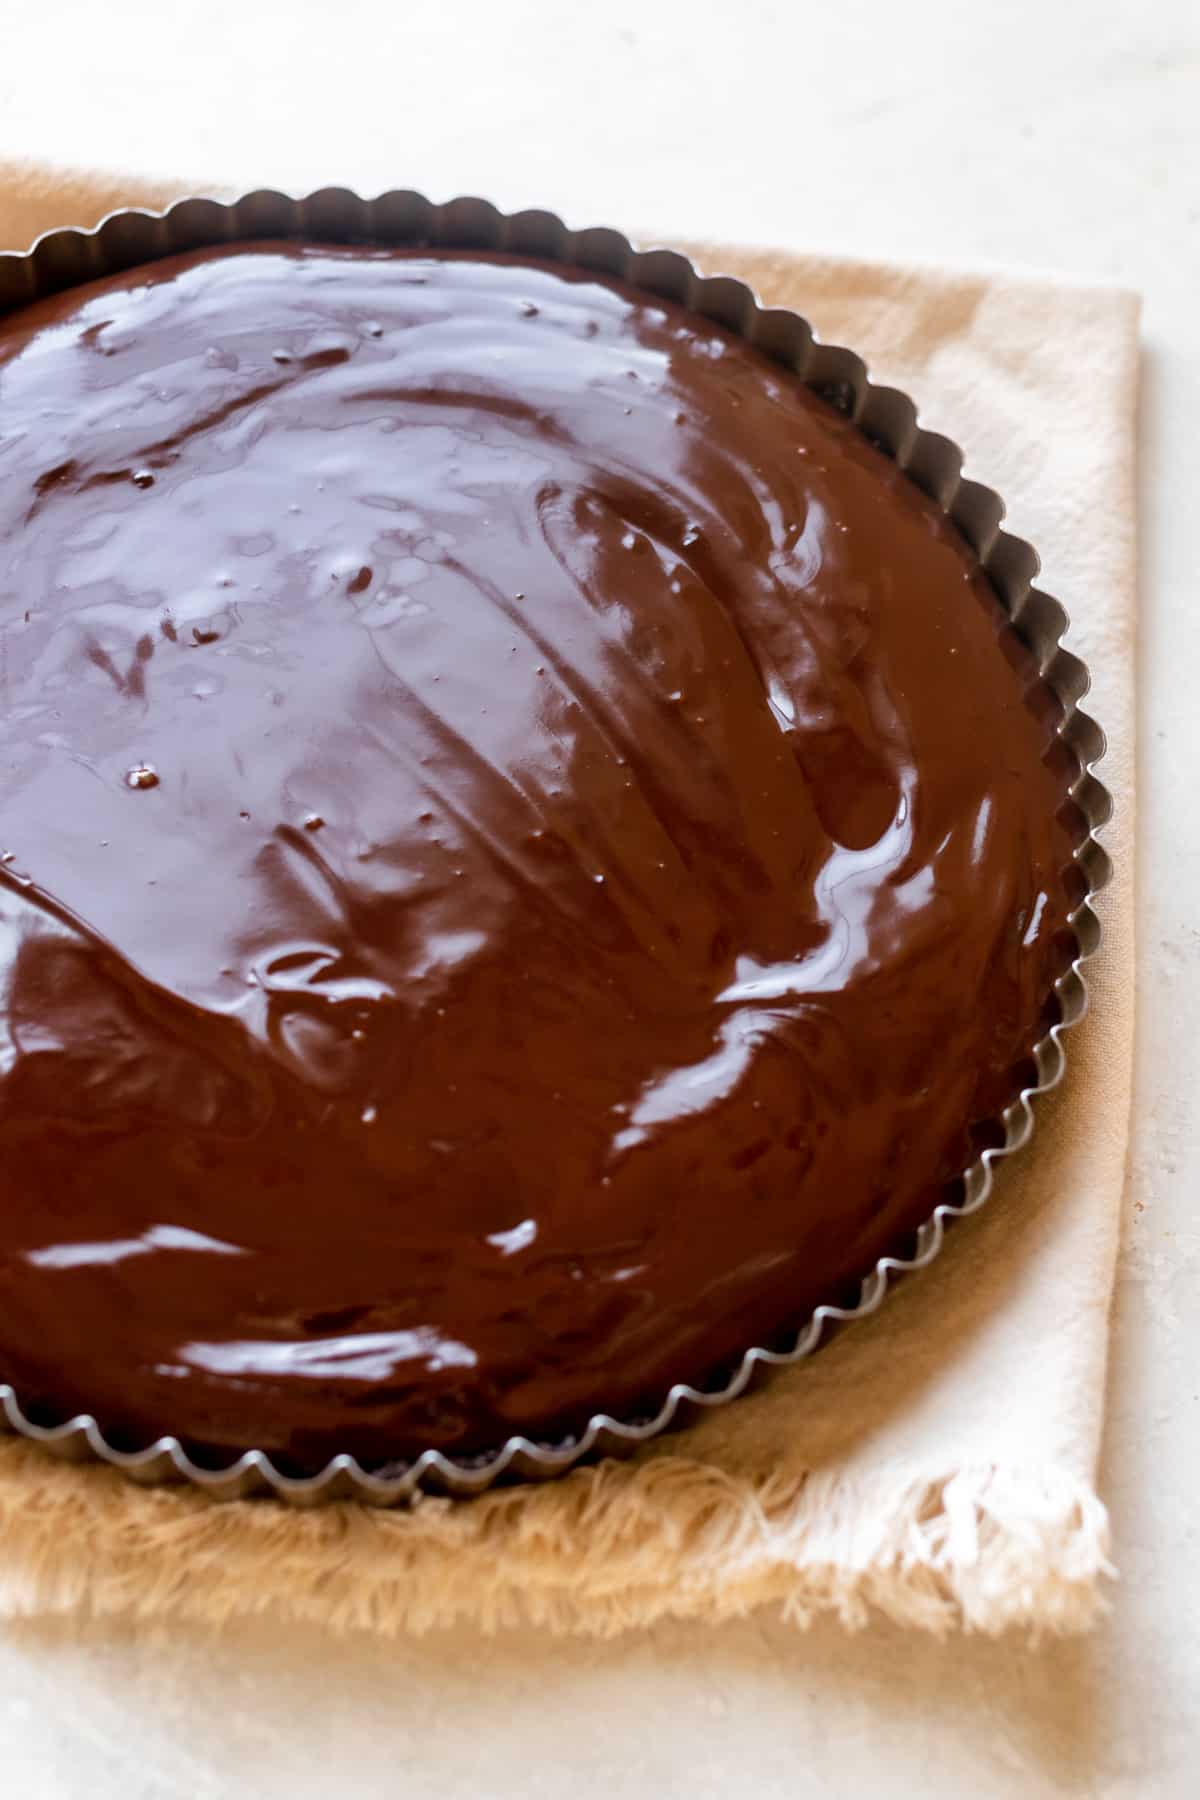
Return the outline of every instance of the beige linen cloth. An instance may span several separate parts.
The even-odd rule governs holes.
[[[1103,774],[1118,803],[1107,837],[1117,876],[1102,905],[1106,942],[1090,970],[1092,1014],[1070,1037],[1067,1085],[1040,1110],[1034,1147],[1005,1172],[985,1212],[957,1229],[939,1261],[816,1357],[754,1396],[621,1464],[607,1463],[540,1487],[508,1488],[467,1503],[431,1498],[386,1514],[348,1504],[301,1514],[264,1499],[221,1506],[183,1489],[138,1489],[103,1468],[61,1465],[21,1441],[0,1438],[0,1614],[87,1609],[212,1618],[267,1610],[344,1627],[416,1631],[465,1617],[487,1627],[522,1617],[558,1630],[608,1632],[673,1616],[715,1621],[773,1601],[799,1626],[826,1610],[855,1627],[878,1615],[921,1629],[1081,1631],[1098,1617],[1110,1562],[1106,1512],[1093,1487],[1103,1419],[1108,1312],[1123,1193],[1133,1037],[1134,711],[1134,417],[1139,303],[1129,294],[995,274],[960,274],[709,245],[694,248],[703,265],[744,275],[767,300],[801,309],[826,340],[847,342],[865,355],[875,376],[911,391],[926,421],[964,444],[969,471],[1007,497],[1010,525],[1041,548],[1045,583],[1072,611],[1071,645],[1093,669],[1092,709],[1111,737]],[[178,189],[0,167],[0,247],[24,248],[39,230],[89,224],[112,206],[166,202]]]

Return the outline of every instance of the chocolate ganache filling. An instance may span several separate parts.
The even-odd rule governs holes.
[[[175,1433],[202,1455],[259,1447],[302,1469],[344,1450],[371,1461],[576,1431],[596,1409],[634,1415],[838,1298],[944,1197],[1017,1087],[1073,948],[1069,778],[1055,745],[1059,710],[965,542],[909,480],[798,378],[716,324],[605,278],[498,256],[278,243],[177,256],[35,304],[0,324],[0,1377],[49,1418],[90,1410],[116,1443]]]

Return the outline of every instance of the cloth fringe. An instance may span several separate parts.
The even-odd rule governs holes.
[[[1038,1635],[1086,1632],[1107,1605],[1098,1578],[1112,1574],[1106,1510],[1083,1479],[1063,1469],[974,1465],[950,1471],[777,1475],[755,1484],[676,1455],[648,1460],[634,1470],[599,1465],[539,1490],[499,1490],[468,1503],[425,1497],[404,1511],[371,1511],[349,1503],[301,1513],[264,1499],[224,1505],[169,1489],[136,1490],[108,1471],[43,1464],[39,1479],[0,1480],[0,1617],[83,1611],[209,1621],[263,1612],[347,1630],[420,1633],[466,1620],[490,1631],[511,1623],[604,1636],[670,1618],[728,1619],[770,1602],[799,1629],[828,1613],[854,1631],[876,1616],[939,1635],[956,1628],[992,1635],[1020,1626]],[[38,1457],[30,1447],[8,1444],[0,1470],[7,1476],[10,1457]]]

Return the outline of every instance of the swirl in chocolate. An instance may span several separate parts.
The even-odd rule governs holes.
[[[262,243],[177,257],[35,305],[0,326],[0,1375],[53,1417],[84,1409],[130,1444],[170,1430],[206,1454],[257,1446],[302,1469],[344,1450],[371,1461],[576,1429],[591,1412],[650,1406],[834,1297],[925,1216],[972,1155],[972,1132],[1010,1100],[1070,947],[1068,773],[1053,764],[1054,705],[970,553],[933,505],[799,379],[700,317],[585,274],[494,257]]]

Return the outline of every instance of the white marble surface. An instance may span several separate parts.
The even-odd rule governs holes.
[[[824,7],[753,0],[614,0],[592,10],[546,0],[377,1],[59,0],[0,14],[0,154],[298,186],[330,180],[488,192],[504,205],[551,203],[581,222],[596,219],[866,253],[1029,265],[1118,278],[1146,293],[1142,453],[1142,775],[1140,1031],[1137,1117],[1103,1475],[1123,1572],[1109,1625],[1090,1641],[1044,1647],[957,1641],[943,1647],[886,1630],[850,1641],[831,1628],[800,1638],[766,1617],[721,1631],[670,1628],[606,1645],[564,1643],[548,1657],[526,1636],[333,1645],[319,1636],[251,1626],[221,1636],[157,1627],[27,1626],[0,1634],[0,1790],[22,1800],[203,1800],[219,1796],[427,1795],[436,1764],[445,1796],[655,1795],[792,1797],[1082,1795],[1104,1800],[1185,1800],[1200,1784],[1200,1539],[1194,1495],[1200,1471],[1200,1223],[1197,1219],[1200,968],[1200,835],[1193,777],[1200,740],[1200,606],[1194,546],[1200,397],[1200,16],[1193,0],[829,1]]]

